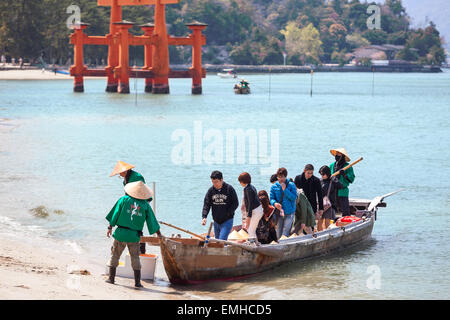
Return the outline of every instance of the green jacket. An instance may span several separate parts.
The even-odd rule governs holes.
[[[143,181],[141,182],[145,183],[145,180],[143,176],[139,173],[135,171],[131,170],[130,169],[130,174],[128,182],[129,183],[139,181]],[[126,183],[124,178],[123,185],[127,184]]]
[[[140,237],[139,233],[142,231],[145,221],[150,235],[156,233],[160,228],[152,209],[146,201],[133,198],[128,195],[125,195],[119,199],[106,217],[111,226],[120,226],[126,228],[116,228],[113,236],[117,241],[124,242],[140,242]]]
[[[337,192],[338,197],[348,197],[349,195],[349,191],[348,186],[352,183],[353,183],[355,179],[355,175],[353,169],[353,167],[348,168],[350,169],[345,170],[348,180],[344,177],[340,175],[339,180],[341,182],[344,187],[343,189],[338,189],[338,194]],[[335,162],[334,162],[329,166],[331,170],[331,174],[335,173],[334,172],[334,166]],[[345,167],[350,164],[349,163],[345,163],[344,167]]]
[[[300,225],[305,224],[306,226],[313,227],[315,226],[315,215],[310,203],[306,196],[302,192],[298,192],[298,195],[296,201],[296,205],[294,225],[294,231],[296,232],[300,229]]]

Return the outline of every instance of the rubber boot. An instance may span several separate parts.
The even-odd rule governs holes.
[[[110,267],[109,270],[109,278],[105,281],[108,283],[114,284],[115,281],[116,269],[115,267]]]
[[[141,270],[134,270],[135,287],[138,288],[139,288],[143,287],[141,283],[140,284],[141,274]]]

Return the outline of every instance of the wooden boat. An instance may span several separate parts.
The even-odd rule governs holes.
[[[234,89],[235,94],[250,94],[250,87],[248,87],[244,88],[235,86]]]
[[[377,197],[372,200],[356,199],[349,199],[352,210],[361,220],[342,227],[335,227],[310,235],[297,236],[281,240],[276,244],[271,244],[256,246],[241,244],[233,245],[211,242],[205,248],[205,241],[194,238],[170,238],[142,237],[142,242],[148,242],[154,245],[160,245],[164,268],[171,283],[192,284],[215,280],[226,280],[237,279],[269,270],[288,262],[297,261],[315,256],[322,255],[359,243],[370,237],[376,220],[378,207],[385,207],[384,198],[395,193]]]
[[[242,79],[239,83],[235,84],[234,89],[235,94],[250,94],[250,88],[249,84],[246,80]]]

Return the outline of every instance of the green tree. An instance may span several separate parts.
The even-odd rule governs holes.
[[[417,52],[413,51],[409,45],[406,45],[405,47],[396,54],[395,59],[409,61],[417,61],[419,58],[419,54],[418,56]]]
[[[336,23],[331,25],[329,29],[329,33],[336,44],[339,50],[341,50],[345,47],[346,41],[347,30],[346,27],[341,24]]]
[[[367,39],[371,44],[377,45],[381,45],[386,43],[387,41],[387,36],[388,36],[386,32],[382,30],[367,30],[367,31],[363,33],[363,37]]]
[[[346,36],[346,41],[348,45],[351,49],[362,47],[365,47],[370,45],[370,42],[359,33],[354,33]]]
[[[230,53],[230,58],[234,64],[243,65],[251,65],[255,64],[255,63],[252,50],[249,41],[245,41],[244,43],[234,48]]]
[[[18,58],[34,58],[38,56],[43,48],[42,44],[44,40],[43,30],[45,29],[44,20],[44,8],[40,0],[19,0],[11,2],[0,1],[0,42],[1,50],[8,55]]]
[[[320,35],[318,30],[311,24],[301,29],[296,26],[294,22],[289,22],[284,30],[279,31],[285,36],[286,42],[286,47],[288,54],[293,55],[297,55],[300,57],[302,64],[309,63],[319,63],[320,61],[319,56],[323,53],[322,46],[322,42],[320,39]]]

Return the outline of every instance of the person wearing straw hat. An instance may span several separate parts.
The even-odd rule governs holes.
[[[147,224],[148,231],[150,235],[155,233],[161,238],[160,227],[151,207],[146,200],[152,197],[152,190],[141,181],[136,181],[125,185],[124,189],[126,194],[119,199],[106,217],[109,222],[107,237],[113,235],[114,241],[111,250],[111,257],[108,264],[109,268],[109,277],[106,282],[114,284],[115,276],[120,257],[126,246],[128,248],[131,258],[132,267],[134,271],[135,287],[142,287],[140,282],[141,274],[141,266],[139,256],[140,247],[139,245],[145,221]],[[117,227],[112,235],[112,227],[117,226]]]
[[[128,183],[139,181],[141,181],[145,183],[145,180],[143,176],[139,173],[133,170],[132,170],[135,166],[124,162],[122,161],[118,161],[111,174],[110,173],[110,177],[114,176],[119,174],[123,179],[123,184],[124,186]]]
[[[123,184],[124,186],[128,183],[139,181],[146,183],[144,178],[140,173],[133,170],[132,170],[135,166],[131,164],[126,163],[122,161],[118,161],[115,166],[111,174],[110,173],[110,177],[117,175],[118,175],[123,178]],[[140,246],[140,250],[142,254],[145,254],[146,250],[146,244],[141,242]],[[149,202],[153,201],[152,197],[146,200],[148,201]]]
[[[331,149],[330,152],[335,158],[336,161],[329,165],[332,174],[339,171],[339,181],[343,186],[343,188],[337,190],[337,203],[339,208],[342,213],[342,216],[350,216],[349,199],[349,191],[348,186],[355,181],[355,176],[353,167],[348,168],[347,170],[343,170],[343,168],[350,164],[350,158],[344,148],[340,148],[336,149]]]

